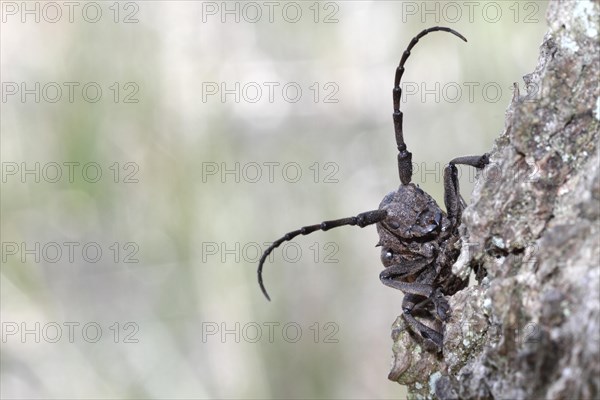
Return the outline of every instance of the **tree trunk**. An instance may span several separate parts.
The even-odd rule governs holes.
[[[454,273],[464,276],[475,270],[478,282],[450,297],[452,316],[445,328],[443,357],[423,351],[410,336],[402,318],[398,318],[393,328],[395,361],[389,378],[408,386],[412,398],[467,399],[595,399],[600,397],[600,161],[598,149],[600,111],[599,84],[599,36],[600,4],[596,1],[555,1],[548,5],[549,30],[541,46],[538,64],[534,72],[524,77],[528,93],[515,94],[506,114],[505,132],[496,140],[489,165],[480,176],[475,188],[473,204],[463,214],[461,256],[453,268]]]

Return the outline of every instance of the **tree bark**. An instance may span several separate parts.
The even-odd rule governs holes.
[[[461,256],[453,268],[454,273],[464,276],[475,270],[478,283],[459,292],[450,298],[452,317],[445,327],[443,356],[426,352],[411,338],[402,318],[398,317],[392,331],[395,359],[389,378],[409,386],[410,397],[449,399],[595,399],[600,397],[600,161],[598,149],[600,110],[599,76],[600,72],[599,37],[600,5],[598,1],[556,1],[550,3],[547,16],[549,31],[544,37],[536,70],[524,78],[528,93],[515,93],[506,115],[505,131],[496,141],[489,166],[480,174],[471,203],[463,215]]]

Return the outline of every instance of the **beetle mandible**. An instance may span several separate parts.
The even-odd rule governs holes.
[[[421,38],[431,32],[440,31],[451,33],[466,42],[466,38],[453,29],[435,26],[424,30],[413,38],[404,52],[395,73],[393,92],[393,120],[398,151],[398,170],[401,183],[398,189],[385,196],[378,209],[361,213],[355,216],[303,227],[289,233],[272,243],[261,256],[258,268],[258,281],[264,295],[270,300],[262,279],[262,271],[265,260],[275,248],[299,235],[306,235],[319,230],[326,231],[330,229],[348,225],[363,227],[376,224],[380,240],[377,246],[381,246],[381,261],[385,268],[379,276],[383,284],[402,291],[405,295],[402,303],[403,317],[408,325],[427,350],[441,353],[443,346],[443,323],[449,319],[449,306],[446,296],[450,296],[468,285],[468,278],[463,280],[452,274],[451,270],[459,255],[461,244],[458,228],[461,222],[461,216],[466,205],[459,192],[457,164],[466,165],[481,169],[489,163],[489,155],[459,157],[451,160],[444,169],[444,201],[447,212],[442,211],[434,199],[412,182],[412,153],[408,151],[403,136],[403,114],[400,110],[401,89],[400,84],[406,62],[412,49]]]

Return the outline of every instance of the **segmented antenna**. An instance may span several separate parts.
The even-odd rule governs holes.
[[[393,116],[396,140],[399,152],[398,157],[398,165],[401,182],[406,185],[410,183],[412,174],[412,154],[408,151],[403,138],[403,132],[402,121],[403,115],[399,108],[401,93],[400,83],[404,70],[404,65],[410,55],[410,51],[422,37],[431,32],[438,31],[443,31],[451,33],[465,41],[468,41],[461,34],[447,27],[434,27],[424,30],[412,39],[402,56],[400,63],[396,70],[393,94],[394,111]],[[270,300],[262,279],[262,271],[264,263],[271,252],[283,243],[290,240],[299,235],[306,235],[319,230],[326,231],[330,229],[348,225],[363,227],[377,223],[385,219],[387,215],[386,210],[374,210],[359,214],[355,217],[351,217],[329,221],[325,221],[319,224],[306,226],[294,231],[288,233],[281,238],[272,243],[262,255],[260,259],[257,273],[260,287],[266,298]]]
[[[261,289],[266,298],[270,301],[270,298],[263,283],[262,274],[263,265],[266,259],[272,251],[286,241],[290,241],[295,237],[299,235],[306,235],[319,230],[326,231],[335,228],[348,225],[352,226],[357,225],[361,228],[381,221],[386,218],[387,214],[386,210],[374,210],[372,211],[365,212],[356,216],[335,220],[327,221],[317,224],[303,227],[297,230],[288,233],[281,238],[272,243],[263,254],[260,259],[257,273],[258,275],[258,281]]]
[[[421,38],[431,32],[438,31],[442,31],[451,33],[463,40],[467,42],[466,38],[456,31],[447,27],[433,27],[421,31],[418,35],[413,38],[404,52],[400,61],[399,65],[396,69],[393,92],[393,104],[394,110],[393,117],[396,141],[398,150],[398,166],[400,179],[403,185],[411,183],[412,173],[412,153],[409,152],[403,138],[403,114],[400,110],[400,100],[402,91],[400,85],[401,79],[404,72],[404,65],[411,53],[412,49]]]

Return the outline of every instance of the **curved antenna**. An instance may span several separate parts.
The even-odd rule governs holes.
[[[396,70],[393,92],[393,104],[394,110],[393,117],[396,141],[398,150],[398,166],[400,179],[403,185],[411,183],[412,173],[412,153],[409,152],[403,138],[403,115],[400,109],[400,100],[402,91],[400,85],[401,79],[404,72],[404,65],[411,53],[412,49],[421,38],[431,32],[438,31],[444,31],[452,34],[467,42],[466,38],[456,31],[450,28],[437,26],[423,30],[418,35],[413,38],[404,52],[400,61],[399,65]]]
[[[306,235],[319,230],[326,231],[330,229],[348,225],[357,225],[361,228],[381,221],[386,218],[387,214],[386,210],[374,210],[359,214],[355,217],[351,217],[335,220],[327,221],[317,224],[303,227],[297,230],[288,233],[281,238],[272,243],[262,255],[259,262],[259,266],[257,271],[259,284],[262,291],[266,298],[270,301],[270,298],[263,283],[262,272],[264,262],[270,253],[284,242],[292,240],[295,237],[299,235]]]

